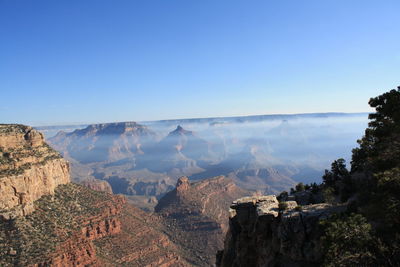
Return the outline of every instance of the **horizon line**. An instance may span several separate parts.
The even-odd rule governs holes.
[[[287,116],[314,115],[318,114],[323,115],[356,115],[369,114],[372,112],[368,112],[320,112],[298,113],[275,113],[265,114],[243,115],[220,116],[212,117],[205,117],[183,118],[166,119],[154,120],[137,120],[139,121],[131,120],[120,121],[106,122],[97,122],[85,123],[81,122],[73,123],[55,124],[41,125],[28,125],[37,128],[45,127],[78,126],[93,125],[100,124],[123,123],[132,122],[138,123],[165,122],[182,121],[199,120],[222,119],[245,118],[263,116],[267,117],[271,116]],[[18,124],[20,123],[15,123]]]

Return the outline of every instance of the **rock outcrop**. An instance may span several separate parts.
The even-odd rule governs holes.
[[[111,194],[113,193],[112,188],[108,182],[106,181],[95,179],[89,179],[82,181],[81,184],[93,190],[98,191],[106,192]]]
[[[255,191],[259,191],[263,194],[273,194],[287,190],[292,187],[295,187],[296,183],[291,177],[291,174],[287,172],[288,167],[277,159],[273,157],[258,144],[246,146],[242,151],[230,155],[222,161],[207,167],[207,171],[190,176],[195,179],[201,179],[205,177],[211,177],[216,175],[214,174],[222,174],[234,180],[237,185],[248,190]]]
[[[322,219],[327,218],[330,214],[338,212],[346,208],[342,206],[332,206],[328,204],[316,204],[299,207],[295,201],[287,201],[287,210],[279,211],[279,203],[275,196],[271,196],[249,197],[242,198],[233,202],[230,209],[229,230],[226,236],[224,250],[217,253],[217,266],[224,267],[255,266],[253,267],[270,266],[319,266],[322,254],[321,254],[319,241],[320,231],[318,222]]]
[[[214,264],[215,259],[214,255],[217,250],[223,248],[223,239],[228,227],[228,209],[231,202],[235,199],[249,194],[250,192],[237,187],[232,180],[222,176],[220,176],[193,183],[191,183],[187,177],[181,177],[177,182],[176,188],[160,199],[155,209],[156,214],[161,215],[164,220],[164,224],[169,226],[167,229],[167,233],[173,241],[179,245],[189,261],[193,262],[199,266],[210,266]]]
[[[53,194],[56,187],[61,184],[70,183],[69,166],[65,160],[61,158],[60,154],[47,145],[44,141],[43,135],[30,127],[21,125],[0,125],[0,217],[9,219],[19,215],[27,215],[33,211],[33,202],[44,195]]]

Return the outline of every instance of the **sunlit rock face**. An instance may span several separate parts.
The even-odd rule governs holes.
[[[61,184],[66,184],[70,182],[69,165],[65,160],[61,158],[60,154],[48,146],[44,141],[43,135],[30,127],[21,125],[0,125],[0,213],[6,220],[18,215],[26,215],[34,211],[33,202],[44,195],[53,194],[56,187]]]
[[[107,181],[103,181],[95,179],[91,180],[86,180],[81,182],[81,184],[93,190],[98,191],[106,192],[111,194],[113,193],[112,189],[110,185]]]

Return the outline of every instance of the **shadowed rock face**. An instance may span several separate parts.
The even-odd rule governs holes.
[[[160,214],[165,219],[165,223],[170,226],[168,229],[168,233],[175,242],[180,246],[187,256],[188,260],[200,266],[213,266],[215,259],[214,255],[216,250],[221,249],[223,245],[223,239],[228,227],[229,204],[236,198],[251,194],[249,192],[238,187],[229,179],[223,176],[221,176],[194,183],[191,183],[187,177],[181,177],[177,182],[176,188],[161,198],[155,208],[156,214]]]
[[[282,212],[278,211],[278,201],[274,195],[269,196],[249,197],[239,199],[233,202],[230,210],[229,229],[225,239],[224,250],[217,253],[217,266],[224,267],[255,266],[253,267],[270,266],[319,266],[321,262],[321,254],[319,240],[320,230],[317,223],[322,219],[326,218],[331,214],[344,210],[344,206],[331,206],[327,204],[319,204],[303,206],[301,210],[296,209],[297,203],[294,201],[288,201],[288,209]]]

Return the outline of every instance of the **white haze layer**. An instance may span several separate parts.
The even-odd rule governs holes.
[[[329,169],[333,160],[343,158],[350,164],[352,148],[357,147],[357,140],[361,138],[368,123],[368,114],[351,114],[343,116],[321,117],[312,117],[308,118],[296,117],[284,119],[265,120],[258,122],[227,122],[223,120],[210,123],[185,122],[184,120],[178,123],[186,130],[193,131],[196,136],[205,140],[213,146],[220,147],[215,149],[218,156],[215,163],[234,155],[249,151],[254,155],[269,162],[265,162],[267,166],[286,165],[295,166],[301,168],[306,167],[316,171],[313,177],[294,177],[297,182],[320,182],[323,169]],[[145,123],[162,138],[166,136],[178,126],[166,121]],[[245,165],[247,159],[242,159]]]

